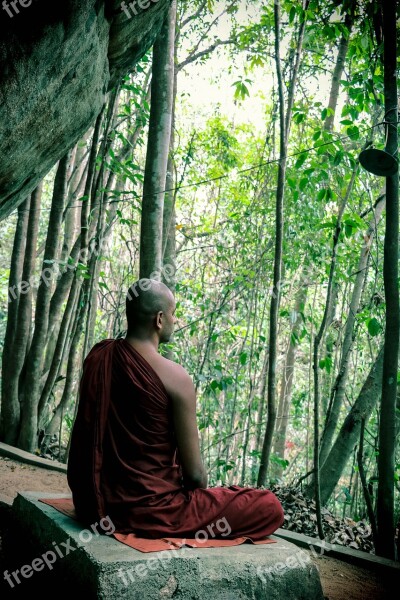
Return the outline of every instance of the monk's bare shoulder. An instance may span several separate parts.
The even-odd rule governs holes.
[[[186,370],[179,364],[160,355],[155,366],[157,367],[156,370],[166,389],[168,394],[173,397],[185,396],[190,391],[191,393],[194,388],[192,379]]]

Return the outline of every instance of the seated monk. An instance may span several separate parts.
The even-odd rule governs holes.
[[[194,538],[196,532],[219,519],[226,519],[231,532],[224,539],[247,536],[257,541],[273,533],[283,522],[283,511],[280,503],[272,491],[234,485],[227,487],[207,487],[207,475],[200,452],[196,413],[196,396],[192,379],[183,367],[159,354],[159,344],[170,341],[176,320],[174,297],[168,287],[158,281],[142,279],[130,288],[126,300],[127,334],[124,339],[104,340],[94,346],[84,361],[77,414],[72,433],[68,465],[68,479],[77,516],[85,523],[92,524],[107,516],[111,519],[118,533],[132,533],[145,538],[176,537]]]

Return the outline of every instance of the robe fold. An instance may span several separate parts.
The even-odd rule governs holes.
[[[171,401],[161,380],[149,363],[124,339],[102,341],[95,345],[84,361],[77,414],[72,432],[67,475],[77,516],[85,523],[93,524],[106,517],[111,519],[118,533],[134,533],[140,537],[157,538],[166,536],[193,538],[195,534],[218,522],[220,527],[214,530],[214,534],[220,533],[225,540],[247,535],[257,541],[273,533],[283,522],[283,510],[277,498],[271,491],[238,486],[201,488],[186,491],[182,483],[182,470],[173,429]],[[221,522],[230,526],[222,531]]]

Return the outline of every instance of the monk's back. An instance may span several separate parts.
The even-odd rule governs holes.
[[[136,372],[133,379],[131,371],[116,355],[113,362],[109,415],[104,439],[103,486],[106,491],[105,496],[108,502],[113,502],[114,496],[129,490],[130,502],[142,504],[149,500],[155,501],[157,497],[180,488],[181,473],[176,454],[176,444],[172,424],[171,403],[161,380],[148,362],[124,340],[119,340],[120,343],[128,346],[127,350],[135,364]]]
[[[68,464],[68,479],[77,513],[85,520],[93,519],[105,512],[113,518],[115,524],[124,522],[124,513],[134,507],[156,506],[159,502],[164,503],[181,488],[181,472],[172,422],[170,399],[161,380],[148,362],[125,339],[100,341],[92,350],[85,361],[80,391],[80,402],[71,440],[71,449]]]

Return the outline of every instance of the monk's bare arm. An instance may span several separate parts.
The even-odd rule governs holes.
[[[191,378],[183,368],[174,364],[175,386],[170,385],[169,391],[172,401],[172,405],[175,433],[179,455],[182,466],[184,487],[191,489],[207,487],[207,474],[201,456],[199,442],[199,435],[196,417],[196,395],[194,386]]]

